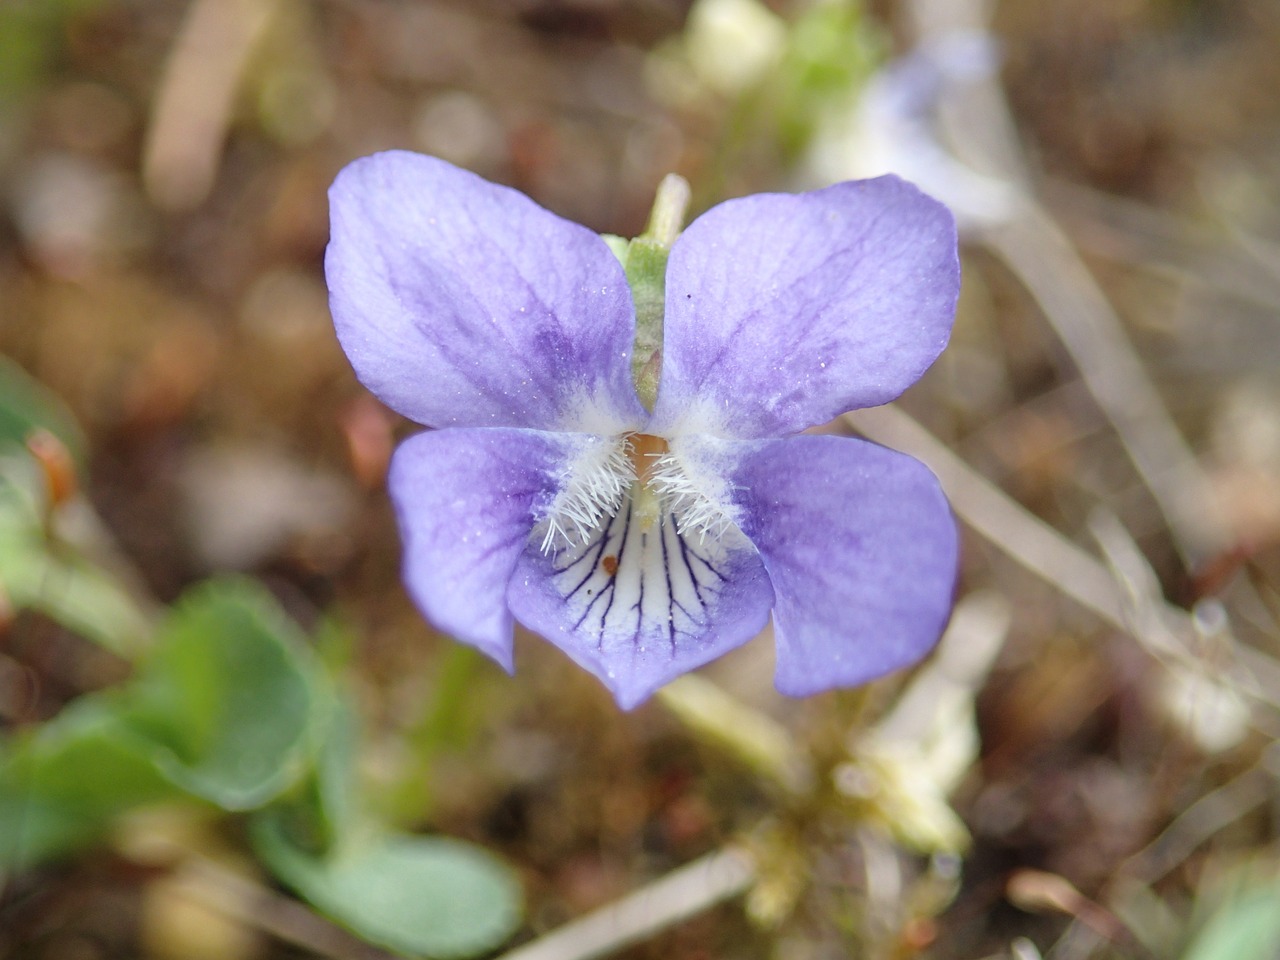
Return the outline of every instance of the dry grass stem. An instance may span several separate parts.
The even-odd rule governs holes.
[[[654,881],[614,903],[592,912],[535,941],[502,955],[498,960],[592,960],[644,940],[723,901],[745,892],[755,879],[755,867],[748,855],[737,849],[730,848],[709,854]]]

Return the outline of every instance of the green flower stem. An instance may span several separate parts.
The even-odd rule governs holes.
[[[623,262],[636,310],[636,331],[632,357],[632,377],[641,401],[647,409],[652,410],[656,399],[660,372],[665,298],[665,271],[670,250],[682,229],[690,198],[690,186],[680,175],[668,174],[659,185],[646,232],[629,243]]]
[[[815,786],[815,774],[808,759],[785,728],[772,718],[735,698],[710,681],[694,674],[688,674],[673,681],[658,691],[657,698],[701,740],[713,743],[797,797],[810,796]]]
[[[669,249],[682,231],[691,195],[691,188],[687,181],[679,175],[672,173],[665,176],[658,186],[648,226],[644,237]]]

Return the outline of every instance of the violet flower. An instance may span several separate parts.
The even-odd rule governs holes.
[[[331,187],[332,233],[325,266],[338,337],[361,381],[388,406],[433,430],[408,438],[394,455],[388,482],[404,541],[404,579],[427,620],[513,671],[513,618],[543,636],[604,682],[624,709],[642,702],[660,686],[746,642],[774,615],[777,689],[794,696],[867,681],[918,660],[934,645],[949,614],[956,564],[956,528],[934,476],[916,460],[863,440],[796,433],[851,409],[886,403],[915,381],[946,346],[960,282],[954,221],[946,208],[895,176],[847,183],[800,195],[763,194],[724,202],[691,223],[669,252],[659,386],[651,413],[640,401],[630,375],[636,314],[622,265],[600,236],[539,207],[525,196],[428,156],[391,151],[354,161]]]

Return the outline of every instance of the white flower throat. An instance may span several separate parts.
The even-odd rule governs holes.
[[[630,434],[622,437],[602,438],[577,457],[564,476],[561,489],[534,533],[553,566],[555,586],[573,614],[573,627],[596,635],[600,650],[622,643],[632,644],[641,655],[649,643],[668,642],[673,653],[679,638],[701,636],[728,576],[726,565],[734,551],[752,548],[733,520],[724,496],[728,486],[718,478],[704,476],[663,438],[645,434]]]
[[[562,480],[562,487],[537,528],[542,532],[541,551],[545,553],[591,540],[606,520],[615,518],[628,507],[632,521],[647,533],[654,525],[673,521],[680,536],[696,536],[700,542],[721,537],[734,525],[725,506],[714,501],[714,492],[699,488],[678,453],[673,453],[667,439],[648,434],[633,433],[614,438],[601,438],[571,464]]]

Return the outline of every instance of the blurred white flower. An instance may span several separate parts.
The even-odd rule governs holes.
[[[1159,693],[1159,702],[1165,713],[1198,748],[1209,754],[1221,753],[1235,746],[1243,740],[1249,730],[1250,710],[1246,701],[1235,689],[1201,670],[1175,663],[1165,672]]]
[[[697,0],[690,12],[685,35],[686,50],[690,64],[698,79],[719,93],[729,95],[739,93],[761,78],[778,60],[786,43],[787,29],[783,21],[757,0]]]
[[[924,44],[886,66],[870,78],[853,107],[834,114],[817,131],[806,160],[807,175],[817,184],[894,172],[950,206],[962,230],[979,228],[1009,219],[1018,207],[1018,190],[1011,182],[981,173],[960,160],[944,145],[939,132],[939,114],[945,99],[972,82],[989,77],[999,64],[998,48],[989,33],[960,30]]]
[[[948,799],[979,757],[980,741],[974,710],[974,697],[985,681],[1004,642],[1010,622],[1009,604],[995,593],[977,593],[965,598],[957,608],[934,657],[919,670],[890,712],[875,728],[850,742],[850,760],[834,770],[834,787],[858,806],[865,821],[877,825],[901,843],[923,853],[961,853],[969,844],[968,830],[952,808]]]

